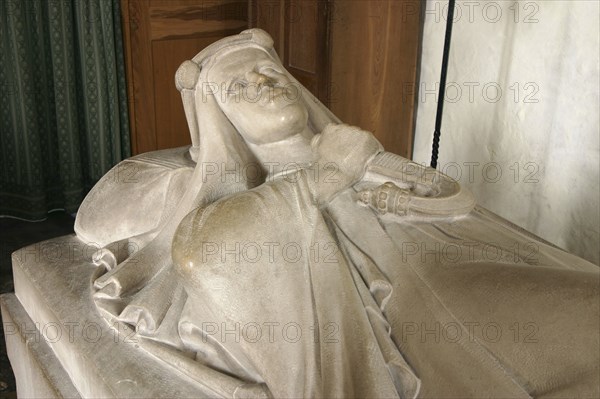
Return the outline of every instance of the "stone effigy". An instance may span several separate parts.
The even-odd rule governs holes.
[[[72,385],[59,386],[40,361],[30,363],[58,396],[75,391],[84,396],[357,397],[597,397],[599,393],[599,267],[560,250],[476,205],[471,194],[445,175],[385,151],[370,133],[342,124],[283,68],[266,33],[255,29],[215,42],[179,68],[176,77],[192,138],[192,146],[139,155],[119,164],[94,187],[80,208],[75,225],[76,235],[47,242],[60,248],[53,261],[37,257],[43,246],[14,253],[15,292],[27,315],[12,296],[4,299],[3,310],[11,320],[39,323],[37,331],[50,323],[93,323],[102,333],[95,343],[85,336],[59,340],[29,352],[19,342],[23,327],[6,336],[13,360],[55,355]]]

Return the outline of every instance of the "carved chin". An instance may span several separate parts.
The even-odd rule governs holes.
[[[301,104],[296,103],[288,105],[282,109],[279,109],[271,115],[264,115],[259,119],[257,124],[252,131],[244,135],[245,139],[255,144],[264,144],[277,142],[301,133],[306,128],[308,121],[308,114],[306,109]]]
[[[307,126],[308,118],[308,114],[306,108],[297,103],[295,104],[291,104],[285,107],[279,115],[277,120],[279,128],[283,131],[287,131],[290,133],[289,136],[296,134],[300,132]]]

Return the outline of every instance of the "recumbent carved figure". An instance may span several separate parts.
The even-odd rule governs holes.
[[[142,154],[118,165],[113,173],[134,169],[136,179],[128,184],[105,176],[85,199],[76,219],[76,231],[80,239],[105,247],[97,254],[98,276],[94,283],[94,302],[108,321],[132,325],[142,340],[142,348],[185,370],[193,378],[223,396],[323,397],[570,396],[598,394],[598,267],[552,246],[475,205],[472,195],[447,176],[385,151],[370,133],[343,124],[281,66],[267,33],[255,29],[215,42],[179,68],[176,77],[192,138],[192,147]],[[482,249],[491,243],[499,255],[492,259]]]

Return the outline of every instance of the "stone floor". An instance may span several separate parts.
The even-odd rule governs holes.
[[[11,257],[12,252],[27,245],[67,234],[73,233],[74,218],[65,212],[57,211],[49,214],[46,220],[39,222],[30,222],[9,218],[0,218],[0,294],[14,291],[12,276]],[[6,352],[3,329],[0,325],[0,399],[16,398],[16,388],[14,378]]]

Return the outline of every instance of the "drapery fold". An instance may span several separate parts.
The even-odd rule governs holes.
[[[5,0],[0,3],[0,156],[0,214],[34,220],[44,218],[48,211],[59,208],[74,212],[95,182],[115,164],[130,155],[130,148],[123,46],[119,4],[119,0]]]

